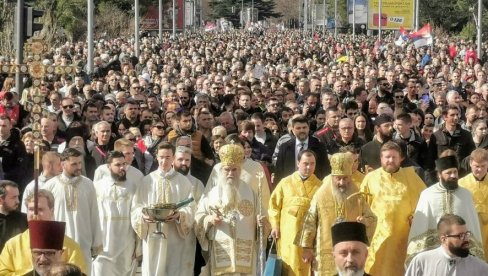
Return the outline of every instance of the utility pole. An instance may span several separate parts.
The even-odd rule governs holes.
[[[88,10],[87,9],[88,16],[87,29],[88,27],[87,34],[87,44],[88,48],[87,67],[86,69],[89,76],[93,71],[94,65],[94,5],[93,0],[88,0],[87,6]]]

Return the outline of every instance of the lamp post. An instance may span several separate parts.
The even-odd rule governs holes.
[[[158,7],[158,32],[159,38],[161,41],[162,37],[162,30],[163,12],[162,10],[163,6],[163,2],[164,1],[160,0],[158,2],[159,9]]]
[[[172,22],[172,36],[174,40],[176,37],[176,2],[177,1],[173,0],[172,7],[172,17],[173,15]]]
[[[134,36],[135,42],[134,41],[135,53],[138,58],[140,53],[139,40],[139,21],[140,23],[139,14],[139,0],[135,0],[134,10],[135,14],[135,25],[134,32],[135,32]]]
[[[87,73],[90,74],[93,72],[94,64],[94,33],[93,35],[94,29],[94,5],[93,0],[88,0],[87,5],[88,20],[87,25],[87,45],[88,49],[87,66]]]
[[[378,40],[381,41],[381,33],[382,29],[381,31],[382,19],[382,2],[383,1],[379,0],[378,5],[378,16],[379,14],[378,19]]]
[[[477,53],[478,59],[481,59],[481,54],[482,54],[481,50],[482,42],[481,44],[482,38],[482,0],[478,0],[478,11],[477,30]]]

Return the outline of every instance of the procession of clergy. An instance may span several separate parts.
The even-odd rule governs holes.
[[[380,150],[381,167],[363,176],[357,171],[358,155],[346,149],[330,157],[331,173],[322,180],[314,175],[317,157],[311,149],[296,152],[296,171],[281,180],[271,193],[261,164],[244,157],[244,149],[237,136],[232,142],[222,147],[219,152],[221,163],[215,166],[206,187],[188,173],[191,148],[163,143],[157,149],[159,169],[145,176],[128,164],[126,151],[131,151],[130,143],[122,139],[116,142],[115,149],[107,158],[107,164],[98,168],[93,181],[81,175],[82,154],[75,149],[66,149],[61,156],[51,151],[43,155],[44,170],[58,170],[58,174],[40,185],[40,190],[34,194],[32,185],[27,186],[21,205],[29,221],[29,229],[7,241],[0,255],[0,275],[47,275],[54,264],[63,262],[78,266],[85,275],[134,275],[141,255],[143,275],[193,275],[197,240],[201,247],[206,263],[200,275],[259,275],[259,240],[257,228],[276,241],[278,255],[282,261],[282,275],[488,275],[488,177],[488,150],[475,149],[470,156],[471,173],[458,181],[458,162],[453,151],[447,150],[435,161],[439,182],[428,188],[411,167],[399,167],[402,160],[401,148],[393,141],[384,143]],[[191,198],[192,202],[175,210],[162,222],[157,222],[144,209],[168,203],[178,203]],[[34,215],[35,195],[37,193],[37,215]],[[16,185],[7,181],[6,185]]]

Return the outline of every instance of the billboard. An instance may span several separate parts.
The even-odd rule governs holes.
[[[158,30],[159,22],[158,5],[152,5],[148,7],[146,14],[142,15],[141,20],[140,26],[141,30]],[[162,26],[163,30],[172,30],[172,21],[173,17],[172,8],[172,0],[163,0],[162,14],[163,14]],[[175,3],[176,25],[176,29],[180,31],[183,30],[185,21],[185,4],[184,0],[176,0]]]
[[[368,4],[368,29],[378,29],[378,23],[381,22],[381,29],[397,30],[401,27],[404,27],[406,29],[414,29],[414,14],[415,6],[414,4],[415,0],[381,0],[381,16],[379,16],[378,10],[378,6],[379,0],[370,0]]]
[[[366,0],[355,0],[355,24],[367,24],[368,16],[368,1]],[[349,24],[353,24],[353,4],[354,0],[347,0],[348,10],[348,20]]]

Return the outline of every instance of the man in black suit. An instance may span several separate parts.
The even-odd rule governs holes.
[[[317,157],[316,168],[315,175],[320,179],[322,179],[329,174],[331,170],[329,161],[327,157],[327,152],[324,144],[320,143],[318,139],[310,135],[309,121],[305,116],[300,116],[293,119],[292,124],[292,131],[294,135],[290,140],[284,143],[279,146],[279,151],[276,163],[274,183],[278,183],[283,178],[291,174],[297,170],[297,161],[298,153],[302,150],[308,149],[313,151]]]

